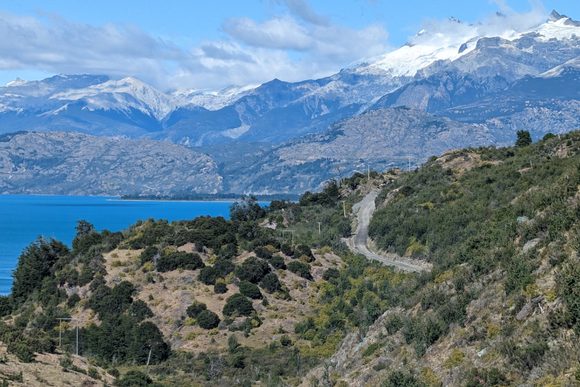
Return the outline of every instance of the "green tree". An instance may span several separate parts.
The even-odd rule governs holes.
[[[239,289],[241,294],[252,299],[262,299],[263,297],[258,286],[250,282],[246,281],[241,281],[239,285]]]
[[[213,312],[209,310],[203,310],[203,311],[199,313],[196,319],[199,326],[204,329],[211,329],[215,328],[219,325],[220,321],[220,320],[216,313]]]
[[[14,280],[12,288],[12,297],[17,305],[25,301],[29,294],[41,288],[44,279],[52,274],[54,265],[63,257],[68,256],[69,252],[66,246],[58,241],[52,240],[48,241],[41,238],[36,241],[27,247],[19,258],[18,264],[14,274]]]
[[[231,316],[235,314],[242,316],[248,316],[255,312],[251,301],[247,298],[241,294],[237,293],[229,297],[226,301],[226,303],[223,309],[223,314],[226,316]]]
[[[524,147],[528,146],[532,144],[532,140],[531,135],[529,131],[522,130],[518,130],[516,134],[517,134],[517,139],[515,145],[517,147]]]

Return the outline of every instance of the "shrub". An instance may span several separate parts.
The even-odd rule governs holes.
[[[172,271],[177,269],[194,270],[204,267],[204,264],[199,255],[190,253],[182,252],[173,252],[166,255],[161,256],[157,262],[157,270],[160,272],[165,272]]]
[[[286,244],[282,244],[280,249],[282,253],[290,257],[294,255],[294,251],[290,245]]]
[[[207,310],[207,308],[206,304],[198,302],[193,302],[186,310],[187,317],[196,318],[202,311]]]
[[[268,292],[271,293],[275,292],[281,289],[281,284],[279,280],[277,275],[274,273],[269,273],[261,280],[260,285],[260,286]]]
[[[222,280],[217,280],[214,286],[214,292],[217,294],[223,294],[227,292],[228,290],[226,283]]]
[[[220,258],[218,258],[213,267],[216,271],[219,277],[224,277],[233,272],[235,268],[234,264],[230,261],[226,259]]]
[[[207,285],[214,285],[218,276],[218,272],[214,269],[216,268],[210,266],[206,266],[201,269],[199,274],[198,276],[198,280]]]
[[[322,278],[327,281],[332,281],[330,280],[338,278],[340,277],[340,273],[338,269],[334,268],[328,268],[323,274]]]
[[[294,255],[299,257],[301,256],[305,256],[310,258],[314,258],[314,256],[311,250],[307,245],[301,244],[299,245],[297,245],[294,250]]]
[[[568,326],[573,326],[577,333],[580,333],[580,266],[577,262],[573,263],[572,262],[565,265],[557,276],[557,291],[566,306],[568,318]]]
[[[67,306],[70,308],[72,308],[81,300],[79,295],[77,293],[73,293],[68,299],[67,302]]]
[[[288,264],[288,270],[298,275],[303,278],[310,280],[314,279],[313,278],[310,272],[310,265],[307,265],[309,264],[298,261],[293,261]]]
[[[219,325],[220,321],[219,317],[213,312],[209,310],[203,310],[198,314],[196,319],[200,327],[204,329],[211,329],[215,328]]]
[[[284,260],[283,257],[282,257],[278,255],[274,255],[270,260],[270,264],[276,269],[286,269],[286,265]]]
[[[495,386],[508,385],[508,379],[497,368],[485,369],[481,369],[475,368],[470,370],[467,376],[466,387]]]
[[[517,147],[523,147],[528,146],[532,144],[532,139],[529,131],[522,130],[518,130],[516,134],[517,134],[517,139],[515,143],[516,148]]]
[[[260,246],[259,246],[254,249],[254,251],[255,253],[258,258],[266,259],[270,259],[272,258],[272,254],[267,248]]]
[[[407,372],[401,371],[394,371],[389,375],[387,379],[382,385],[384,387],[422,387],[426,385],[420,381],[413,375]]]
[[[262,299],[263,297],[258,286],[250,282],[246,281],[242,281],[239,285],[239,289],[241,294],[252,299]]]
[[[235,269],[235,273],[238,278],[243,281],[248,281],[254,283],[258,283],[266,274],[270,272],[270,268],[268,264],[264,261],[260,259],[254,257],[250,257]]]
[[[153,380],[148,376],[142,372],[134,370],[129,371],[119,379],[117,380],[116,385],[120,387],[145,387],[153,385]]]
[[[248,316],[255,312],[251,301],[247,298],[241,294],[237,293],[229,297],[226,301],[226,303],[223,309],[223,314],[226,316],[231,316],[236,314],[242,316]]]
[[[155,256],[159,254],[159,251],[157,247],[153,246],[147,246],[140,255],[140,261],[141,265],[142,265],[148,262],[153,262],[155,257]]]

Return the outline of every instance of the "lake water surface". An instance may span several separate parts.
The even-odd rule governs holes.
[[[0,294],[9,294],[12,282],[12,272],[16,265],[18,257],[24,248],[39,236],[52,237],[70,245],[75,234],[76,221],[83,219],[91,223],[99,230],[107,229],[113,231],[123,230],[140,219],[166,219],[170,221],[191,219],[198,216],[207,215],[229,217],[230,201],[125,201],[114,198],[96,197],[48,196],[0,195]]]

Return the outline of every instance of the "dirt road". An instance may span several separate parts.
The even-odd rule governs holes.
[[[352,251],[363,255],[369,259],[378,261],[385,265],[395,267],[401,270],[409,272],[417,272],[429,270],[429,265],[409,262],[410,260],[404,259],[394,254],[390,254],[387,256],[377,254],[371,251],[368,245],[368,235],[371,218],[375,210],[375,200],[379,194],[379,190],[373,190],[368,194],[358,203],[353,206],[353,211],[357,217],[357,228],[355,234],[347,240],[347,244]]]

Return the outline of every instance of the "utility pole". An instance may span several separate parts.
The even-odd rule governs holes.
[[[411,169],[411,156],[407,156],[408,160],[408,170],[410,173]]]
[[[65,321],[74,321],[74,319],[72,318],[56,318],[59,322],[59,347],[62,351],[62,322]],[[77,320],[75,331],[76,340],[75,345],[75,352],[78,357],[79,353],[79,329],[78,322]]]
[[[151,346],[149,351],[146,365],[147,369],[148,369],[149,366],[152,353],[152,348]]]

